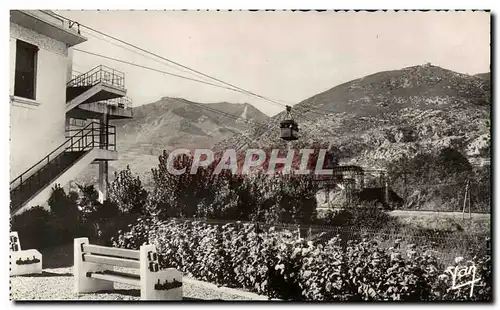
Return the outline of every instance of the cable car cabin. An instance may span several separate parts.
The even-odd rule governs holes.
[[[281,139],[288,141],[297,140],[298,140],[298,130],[299,132],[298,124],[292,119],[288,119],[290,120],[285,120],[281,121],[280,125],[281,131]]]

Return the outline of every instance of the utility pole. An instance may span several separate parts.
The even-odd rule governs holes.
[[[469,219],[473,218],[472,217],[472,214],[470,209],[470,188],[468,194],[469,192],[469,195],[467,197],[469,201]],[[467,183],[468,185],[470,181],[467,181]]]
[[[467,181],[465,191],[463,207],[462,214],[462,218],[464,221],[465,214],[465,210],[467,202],[468,193],[469,189],[469,181]]]
[[[405,203],[406,203],[407,195],[407,176],[408,172],[406,171],[404,171],[403,174],[403,183],[404,181],[403,195]]]
[[[388,206],[389,204],[389,179],[388,175],[385,175],[385,191],[384,196],[386,205]]]

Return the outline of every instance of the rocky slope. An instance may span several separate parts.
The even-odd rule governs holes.
[[[491,104],[490,74],[486,73],[470,76],[427,64],[390,71],[380,72],[342,84],[305,100],[294,106],[292,112],[300,127],[300,140],[291,143],[291,148],[309,147],[315,143],[334,147],[343,164],[356,164],[373,169],[384,168],[387,164],[403,156],[411,157],[419,151],[431,152],[449,146],[459,149],[472,160],[489,157]],[[120,160],[111,164],[111,170],[123,169],[128,163],[134,172],[147,179],[146,175],[157,163],[157,157],[162,150],[178,147],[204,147],[222,150],[227,148],[272,147],[287,147],[279,137],[279,121],[283,119],[284,112],[270,118],[250,105],[223,103],[207,104],[203,106],[252,120],[262,125],[250,126],[240,119],[236,120],[200,108],[185,99],[163,98],[157,102],[134,108],[134,119],[115,123],[117,127]],[[83,180],[88,181],[97,177],[96,170],[91,168]]]
[[[447,146],[458,148],[470,157],[489,157],[489,127],[491,95],[490,91],[489,74],[470,76],[427,64],[392,71],[380,72],[340,85],[303,101],[293,107],[292,113],[299,124],[301,139],[292,143],[292,147],[307,146],[316,142],[335,147],[344,163],[351,163],[373,168],[383,168],[387,163],[405,155],[410,157],[418,151],[431,151]],[[279,122],[284,116],[284,112],[272,117],[266,125],[250,129],[245,135],[250,136],[253,141],[249,142],[240,135],[232,136],[218,144],[218,148],[224,148],[242,144],[242,148],[260,146],[285,146],[279,137]]]

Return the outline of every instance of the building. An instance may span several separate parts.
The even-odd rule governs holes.
[[[11,10],[10,15],[10,161],[11,170],[10,174],[11,214],[18,214],[33,206],[45,204],[50,196],[52,188],[57,184],[63,186],[74,178],[91,164],[99,164],[99,190],[106,196],[107,192],[106,187],[109,161],[117,159],[115,127],[108,124],[110,119],[132,118],[131,101],[126,98],[125,79],[124,74],[111,68],[99,65],[85,73],[75,74],[72,69],[72,48],[88,40],[80,32],[79,25],[60,18],[50,11],[40,10]]]
[[[360,203],[370,203],[380,207],[386,210],[391,210],[400,208],[404,205],[404,201],[390,186],[386,170],[375,170],[365,169],[359,166],[349,165],[339,165],[331,168],[333,171],[333,175],[327,176],[317,176],[316,179],[320,184],[320,190],[317,194],[317,200],[319,205],[323,205],[327,204],[329,209],[331,206],[331,202],[336,200],[335,208],[341,208],[343,204],[355,202]],[[376,185],[366,185],[365,180],[369,176],[374,178]]]

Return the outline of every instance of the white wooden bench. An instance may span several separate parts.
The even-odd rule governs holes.
[[[21,246],[19,238],[17,232],[10,232],[9,236],[10,242],[10,275],[13,276],[21,275],[38,274],[42,273],[42,256],[40,252],[34,249],[25,250],[21,250]]]
[[[174,268],[170,268],[163,270],[159,270],[157,250],[154,245],[142,245],[139,250],[122,249],[89,244],[88,238],[78,238],[74,240],[74,269],[73,269],[75,289],[76,293],[89,293],[106,290],[114,290],[114,282],[127,284],[140,287],[141,295],[141,300],[182,300],[182,273]],[[124,267],[138,270],[138,274],[115,271],[115,267]]]

